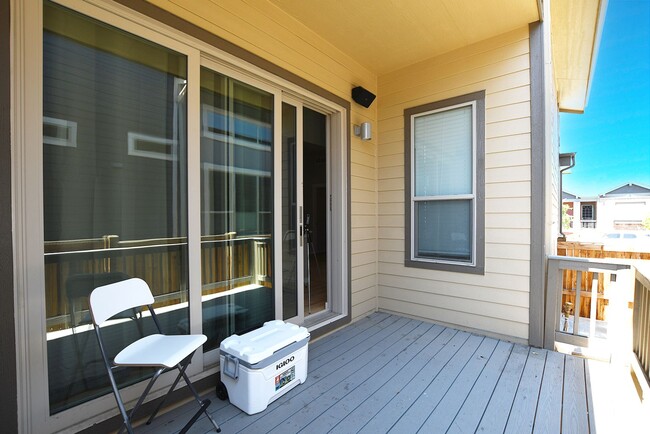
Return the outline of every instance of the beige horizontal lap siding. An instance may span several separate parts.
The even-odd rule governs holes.
[[[379,77],[378,214],[379,256],[378,260],[379,308],[463,328],[524,341],[528,338],[531,224],[531,152],[529,30],[525,27],[383,76]],[[486,91],[485,196],[485,275],[478,275],[404,267],[404,182],[404,109],[480,90]]]
[[[290,16],[269,2],[233,0],[195,0],[191,1],[173,0],[150,0],[151,3],[248,51],[348,101],[352,87],[360,85],[376,93],[377,79],[375,75]],[[377,187],[377,153],[376,140],[362,141],[352,135],[350,155],[351,209],[351,278],[352,304],[351,309],[353,320],[377,310]],[[352,102],[350,117],[352,125],[370,121],[375,127],[377,123],[377,103],[366,109]]]

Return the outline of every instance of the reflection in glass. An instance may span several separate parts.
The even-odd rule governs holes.
[[[471,208],[472,204],[471,200],[442,200],[438,201],[415,201],[416,229],[416,252],[417,257],[457,261],[471,262],[472,242],[473,233]]]
[[[201,68],[201,218],[202,236],[201,240],[203,331],[208,337],[204,352],[216,348],[224,338],[235,333],[240,334],[261,326],[264,322],[274,318],[274,297],[272,285],[272,269],[271,242],[273,193],[272,182],[273,95],[205,68]]]
[[[43,58],[43,181],[46,322],[50,412],[55,413],[110,392],[106,373],[101,364],[95,336],[89,324],[88,295],[93,288],[130,277],[142,277],[151,287],[160,310],[159,318],[166,333],[184,333],[188,332],[187,249],[187,185],[186,98],[187,60],[185,56],[46,1],[44,5]],[[151,325],[136,312],[126,312],[106,327],[108,351],[126,346]],[[121,387],[131,384],[150,374],[147,370],[131,375],[115,372]]]
[[[306,164],[302,165],[304,232],[304,307],[305,315],[310,315],[326,310],[328,305],[328,257],[327,253],[328,243],[328,223],[327,219],[329,204],[327,189],[327,117],[322,114],[304,106],[303,111],[303,160]]]
[[[299,236],[296,226],[297,218],[296,202],[297,190],[297,168],[296,163],[297,119],[296,108],[283,102],[282,113],[282,236],[282,277],[283,319],[288,319],[298,315],[297,251]]]

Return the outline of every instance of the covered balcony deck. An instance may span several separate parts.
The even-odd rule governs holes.
[[[378,312],[309,344],[309,372],[307,381],[268,406],[264,412],[250,416],[229,403],[217,399],[213,390],[209,396],[213,401],[210,411],[221,426],[223,433],[326,433],[375,433],[379,432],[466,433],[480,432],[491,433],[584,433],[620,431],[636,433],[643,415],[629,375],[620,375],[622,370],[603,363],[478,335],[430,323]],[[140,426],[138,433],[177,433],[193,413],[194,406],[187,404],[158,417],[151,426]],[[205,417],[192,427],[191,433],[210,432],[211,426]],[[608,418],[615,415],[615,425]]]

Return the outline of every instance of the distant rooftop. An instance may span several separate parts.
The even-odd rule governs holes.
[[[606,193],[600,196],[603,197],[611,196],[630,195],[650,195],[650,189],[633,183],[628,183]]]
[[[563,200],[568,199],[573,199],[575,200],[580,199],[579,197],[568,192],[564,191],[562,191],[562,198]]]
[[[614,189],[603,194],[597,196],[583,197],[570,193],[566,191],[562,191],[562,200],[587,201],[596,201],[599,197],[603,198],[629,196],[650,196],[650,188],[645,187],[634,183],[628,183]]]

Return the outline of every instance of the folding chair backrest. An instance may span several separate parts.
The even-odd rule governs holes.
[[[96,325],[100,325],[113,316],[125,310],[155,303],[154,298],[146,282],[138,278],[133,278],[127,280],[99,287],[93,290],[90,296],[90,308],[93,320]]]
[[[71,325],[75,327],[80,324],[90,322],[90,316],[83,314],[83,310],[87,309],[89,296],[92,291],[97,287],[106,285],[129,279],[130,276],[121,272],[106,272],[104,273],[75,274],[69,277],[66,282],[66,293],[71,320]]]

